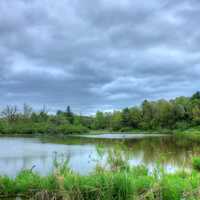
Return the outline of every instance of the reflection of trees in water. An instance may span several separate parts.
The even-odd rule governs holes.
[[[129,140],[124,143],[127,147],[128,145],[129,153],[131,152],[133,158],[138,155],[143,155],[142,159],[141,157],[143,163],[147,165],[153,163],[157,161],[163,157],[162,162],[165,165],[169,164],[173,166],[180,167],[184,167],[182,166],[189,167],[190,165],[190,161],[192,156],[199,154],[200,154],[200,147],[196,144],[189,142],[189,141],[177,139],[173,137],[163,137],[159,138],[154,138],[142,139],[135,141],[133,141]]]
[[[190,163],[191,157],[200,154],[200,146],[190,141],[184,139],[167,136],[168,137],[155,137],[131,139],[113,139],[81,138],[69,137],[65,139],[61,138],[61,139],[57,138],[57,139],[53,138],[54,143],[60,143],[70,145],[86,145],[97,146],[100,144],[107,148],[115,148],[120,146],[122,151],[127,154],[128,152],[133,160],[139,160],[146,165],[152,164],[159,160],[163,157],[162,162],[164,165],[168,165],[176,167],[189,167]],[[52,139],[46,139],[42,142],[46,142]]]

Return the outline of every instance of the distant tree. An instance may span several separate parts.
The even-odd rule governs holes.
[[[80,115],[74,115],[74,125],[82,125],[82,116]]]
[[[71,110],[70,106],[67,106],[66,113],[65,112],[66,116],[66,117],[70,124],[73,124],[74,120],[74,115],[72,111]]]
[[[154,109],[155,109],[153,118],[153,122],[154,128],[167,128],[171,127],[171,123],[172,115],[171,117],[172,111],[172,104],[169,102],[165,100],[162,99],[156,102],[154,102]]]
[[[40,121],[39,116],[37,113],[33,112],[31,115],[31,121],[35,123],[35,122],[39,122]]]
[[[48,111],[45,105],[44,105],[42,109],[39,113],[38,118],[39,116],[40,121],[47,122],[49,116],[48,115]]]
[[[38,132],[47,132],[56,133],[62,127],[70,132],[75,132],[82,127],[89,129],[111,129],[115,131],[126,131],[130,128],[147,129],[145,130],[162,128],[174,129],[176,128],[184,130],[189,127],[196,125],[200,125],[200,92],[197,92],[190,97],[180,97],[170,100],[161,99],[156,101],[150,101],[146,100],[139,106],[126,108],[120,111],[108,112],[102,112],[98,111],[95,116],[91,116],[77,115],[71,111],[70,106],[67,106],[66,111],[58,110],[55,115],[49,114],[45,106],[39,112],[33,112],[31,106],[24,104],[23,108],[19,113],[17,106],[7,106],[1,111],[0,126],[0,131],[10,132],[13,127],[13,133],[18,132],[27,132],[31,133]]]
[[[69,122],[63,114],[58,114],[60,115],[51,116],[49,119],[50,122],[57,126],[64,125],[70,124],[69,123]]]
[[[182,108],[181,109],[182,120],[189,121],[191,121],[192,117],[191,116],[192,110],[192,106],[191,99],[187,97],[185,97],[181,96],[183,97],[178,97],[174,100],[170,102],[172,102],[176,105],[177,105]]]
[[[90,116],[81,116],[83,115],[79,116],[80,118],[81,125],[85,126],[86,127],[91,129],[92,127],[93,129],[94,121],[94,117]]]
[[[63,114],[63,111],[59,110],[56,112],[56,114],[57,116]]]
[[[126,109],[123,109],[121,114],[122,116],[122,125],[123,127],[127,127],[131,126],[131,122],[130,119],[131,121],[130,117],[130,113],[129,108],[124,108]]]
[[[70,106],[67,106],[66,112],[69,116],[70,115],[72,114]]]
[[[18,112],[17,106],[11,106],[7,105],[5,109],[3,109],[2,114],[2,116],[8,120],[9,122],[13,122],[16,121],[17,117],[18,118],[17,110]]]
[[[105,129],[111,129],[111,123],[112,113],[111,112],[108,112],[104,113],[105,127]]]
[[[192,120],[195,125],[200,125],[200,108],[198,106],[194,106],[196,107],[193,107],[192,112]]]
[[[24,119],[29,119],[31,117],[32,113],[32,107],[27,104],[24,104],[23,107],[23,115]]]
[[[191,99],[193,100],[197,100],[195,99],[200,100],[200,91],[199,91],[197,92],[196,93],[192,95]]]
[[[140,123],[142,118],[142,114],[141,109],[137,108],[138,107],[134,107],[130,109],[130,113],[129,118],[130,116],[130,126],[133,128],[139,128]]]
[[[200,92],[195,92],[197,93],[193,94],[192,98],[191,96],[191,100],[192,108],[196,107],[195,108],[195,110],[197,106],[200,110]]]
[[[153,122],[155,112],[155,108],[153,102],[148,102],[150,101],[146,100],[144,102],[143,100],[142,107],[142,120],[141,124],[143,129],[150,129],[154,128],[153,125],[154,120]]]
[[[96,129],[105,129],[106,127],[106,121],[104,115],[104,113],[99,111],[97,111],[95,118],[93,127]]]
[[[121,112],[117,111],[114,111],[112,116],[111,119],[111,127],[114,131],[118,131],[119,130],[123,127],[122,124],[122,117]]]

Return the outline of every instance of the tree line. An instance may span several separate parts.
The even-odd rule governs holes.
[[[197,92],[190,97],[178,97],[174,99],[168,101],[163,99],[156,101],[152,101],[144,100],[141,105],[123,109],[122,111],[116,111],[109,113],[97,112],[94,121],[95,121],[94,126],[95,129],[104,129],[109,128],[116,131],[120,130],[137,129],[147,130],[162,129],[171,129],[188,128],[192,126],[196,126],[200,125],[200,92]]]
[[[22,111],[20,112],[17,106],[7,106],[1,111],[0,126],[0,133],[63,133],[67,134],[74,133],[82,133],[87,132],[90,130],[100,130],[123,131],[127,131],[136,129],[141,130],[173,129],[185,129],[194,126],[200,125],[200,92],[197,92],[190,97],[180,97],[170,100],[160,99],[162,100],[152,101],[144,100],[140,106],[129,107],[119,111],[105,112],[97,111],[96,116],[89,116],[79,115],[72,112],[70,106],[67,106],[66,110],[59,110],[54,114],[49,114],[45,106],[40,112],[34,112],[31,106],[24,104]]]

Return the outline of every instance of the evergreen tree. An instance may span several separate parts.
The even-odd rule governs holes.
[[[72,112],[71,113],[71,109],[70,106],[67,106],[66,113],[65,112],[66,116],[66,117],[70,124],[73,124],[74,120],[74,116]]]

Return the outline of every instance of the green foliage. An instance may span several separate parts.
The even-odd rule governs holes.
[[[196,127],[194,127],[184,130],[185,131],[181,130],[175,131],[175,134],[174,135],[178,137],[184,138],[191,141],[192,142],[198,142],[199,144],[200,140],[200,127],[198,126]]]
[[[71,113],[71,109],[70,106],[67,106],[67,109],[65,113],[64,113],[66,117],[70,124],[73,124],[74,120],[74,116],[72,112]]]
[[[200,125],[200,92],[196,92],[192,97],[179,97],[175,99],[167,101],[162,99],[157,101],[151,101],[145,100],[141,105],[124,109],[120,111],[106,112],[102,112],[98,111],[95,116],[87,116],[77,115],[71,111],[70,105],[65,111],[58,110],[56,115],[49,115],[45,107],[39,112],[33,112],[33,109],[24,103],[23,112],[18,112],[19,109],[15,106],[8,106],[2,110],[2,117],[0,120],[0,134],[33,134],[38,133],[42,134],[49,133],[54,134],[58,133],[69,134],[87,132],[90,130],[108,130],[126,132],[136,130],[146,130],[150,131],[167,129],[172,130],[176,129],[181,130],[185,130],[191,127],[198,126]]]
[[[136,129],[145,130],[175,129],[184,130],[194,125],[200,125],[200,101],[198,93],[195,93],[192,98],[184,97],[179,97],[173,100],[168,101],[163,99],[156,101],[151,101],[145,100],[140,107],[136,107],[126,108],[121,111],[115,111],[112,113],[107,113],[97,112],[94,119],[94,123],[93,128],[96,129],[104,129],[116,131],[127,131]]]
[[[196,92],[196,93],[192,95],[191,99],[194,100],[200,100],[200,91]]]
[[[83,134],[88,132],[88,129],[85,127],[81,125],[75,125],[77,126],[73,125],[62,125],[58,127],[57,132],[63,134],[72,134],[74,133],[79,134]]]
[[[199,189],[199,185],[200,183],[198,179],[199,179],[199,174],[191,174],[189,177],[187,174],[181,175],[183,174],[174,174],[172,175],[167,175],[162,179],[161,183],[163,198],[165,200],[180,200],[185,198],[186,199],[199,199],[199,195],[198,197],[195,193],[195,191]]]
[[[70,125],[72,124],[65,125],[61,125],[57,126],[52,123],[45,122],[35,123],[31,123],[17,122],[19,123],[12,124],[8,124],[4,123],[2,126],[0,123],[0,134],[11,134],[9,135],[16,134],[22,135],[25,134],[70,134],[77,133],[75,134],[87,133],[89,129],[81,125]]]
[[[185,121],[181,121],[183,122],[178,122],[175,124],[175,128],[183,131],[184,130],[188,129],[188,127],[189,129],[191,125],[187,122]]]
[[[193,168],[199,171],[200,171],[200,157],[194,157],[192,161]]]
[[[93,126],[94,129],[105,129],[106,127],[106,119],[104,115],[104,113],[98,111],[96,114]]]
[[[119,112],[115,111],[112,116],[111,119],[111,126],[114,131],[119,131],[122,127],[122,119],[121,112],[117,111]]]
[[[156,200],[160,199],[167,200],[180,200],[184,199],[193,200],[199,200],[200,196],[199,192],[200,184],[200,174],[196,172],[179,172],[172,174],[165,174],[158,179],[149,173],[146,168],[142,166],[130,168],[129,170],[111,171],[104,170],[100,173],[93,173],[89,175],[82,176],[72,172],[66,167],[60,166],[57,172],[45,177],[39,175],[29,170],[22,171],[15,179],[4,176],[0,177],[0,197],[14,197],[18,195],[22,195],[28,199],[32,198],[33,199],[40,194],[44,194],[52,199],[58,200],[59,199],[89,200],[130,200],[134,199],[138,200],[142,199],[147,200]]]
[[[130,132],[134,129],[130,127],[122,127],[120,130],[120,132],[127,132],[125,133]]]
[[[2,176],[1,178],[0,176],[0,195],[7,195],[13,193],[15,194],[16,192],[16,188],[15,190],[16,186],[16,182],[10,178],[6,176]]]
[[[130,112],[129,108],[124,108],[126,109],[123,109],[121,113],[122,117],[122,126],[125,127],[129,127],[131,125],[130,122]]]

